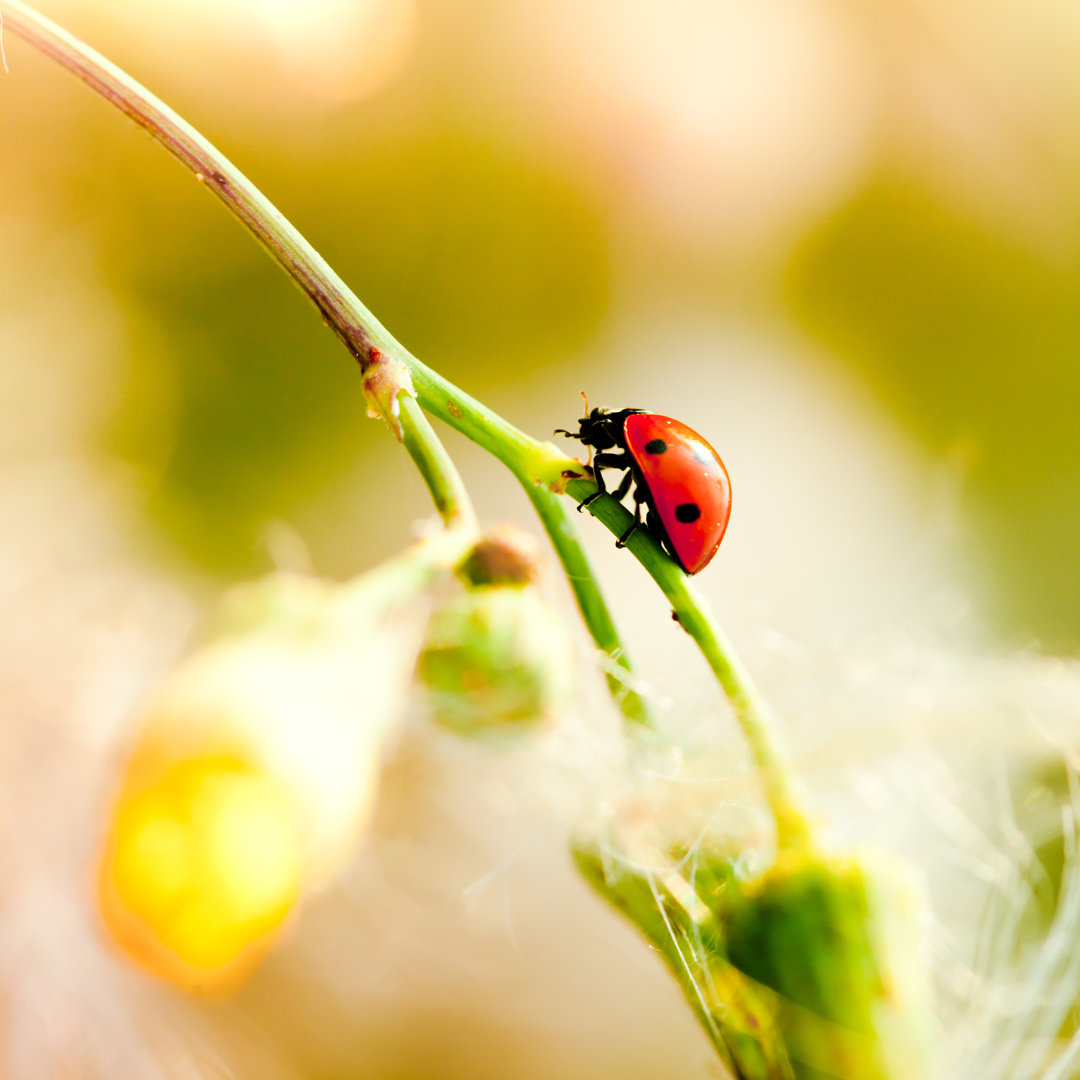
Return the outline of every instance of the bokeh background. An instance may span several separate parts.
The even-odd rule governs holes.
[[[139,78],[218,144],[309,238],[384,323],[417,355],[536,435],[573,422],[585,389],[593,404],[642,406],[683,418],[717,445],[733,476],[736,507],[728,540],[701,585],[788,714],[797,743],[842,680],[882,671],[878,701],[904,699],[921,665],[887,660],[906,648],[1075,657],[1080,641],[1080,8],[1044,0],[883,0],[860,6],[817,0],[158,0],[49,0],[43,10]],[[80,853],[93,848],[94,812],[134,705],[227,584],[284,565],[347,578],[399,549],[429,509],[421,484],[384,430],[366,419],[355,368],[300,295],[212,199],[137,128],[9,34],[0,93],[0,717],[2,935],[10,1076],[42,1076],[41,1060],[122,1060],[133,1077],[182,1059],[195,1075],[410,1077],[707,1075],[708,1050],[658,965],[572,878],[550,803],[573,804],[582,762],[495,759],[410,735],[394,763],[372,850],[235,1003],[204,1008],[151,986],[100,950],[79,901]],[[717,708],[704,675],[636,566],[582,522],[642,673],[691,725]],[[527,503],[493,462],[448,434],[484,519],[529,522]]]

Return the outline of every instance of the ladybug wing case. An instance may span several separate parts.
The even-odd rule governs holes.
[[[623,427],[626,444],[647,486],[650,500],[677,559],[688,574],[696,574],[709,563],[723,539],[731,512],[731,484],[726,468],[714,448],[692,429],[679,421],[658,414],[640,413],[628,416]]]

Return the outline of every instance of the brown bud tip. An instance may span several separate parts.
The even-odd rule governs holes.
[[[539,546],[531,536],[510,523],[504,523],[491,530],[474,546],[458,568],[458,572],[470,587],[503,585],[508,586],[525,586],[535,581],[538,576],[541,558]]]

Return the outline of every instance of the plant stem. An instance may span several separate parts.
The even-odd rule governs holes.
[[[443,512],[463,513],[460,484],[440,463],[445,451],[425,435],[409,397],[410,378],[420,405],[492,453],[512,471],[526,489],[562,561],[586,623],[596,643],[621,666],[629,668],[603,597],[565,513],[555,510],[551,492],[567,489],[579,499],[596,490],[578,461],[560,453],[552,443],[534,440],[410,355],[375,318],[312,247],[251,182],[205,138],[125,72],[19,0],[4,0],[7,27],[61,64],[145,129],[209,188],[250,231],[316,306],[323,318],[362,366],[366,391],[391,423],[399,422],[399,436],[413,441],[412,453]],[[627,545],[668,597],[677,618],[698,645],[732,703],[755,758],[783,846],[802,842],[808,832],[791,773],[757,692],[684,574],[644,529],[638,529]],[[626,530],[631,515],[608,496],[589,505],[591,513],[617,535]],[[642,720],[644,703],[633,693],[620,695],[620,704],[629,719]],[[389,397],[370,388],[381,380],[390,387]],[[404,421],[393,416],[394,401],[400,405]],[[549,490],[533,494],[537,484]]]
[[[84,43],[19,0],[4,0],[5,27],[62,65],[152,135],[161,144],[230,209],[320,310],[324,319],[360,363],[366,367],[371,346],[393,339],[307,241],[239,170],[204,137],[137,81]]]
[[[406,392],[399,392],[398,401],[402,443],[416,465],[428,487],[440,515],[448,527],[456,525],[476,531],[476,518],[467,491],[456,467],[415,398]]]
[[[586,552],[579,538],[570,510],[565,501],[542,486],[521,478],[522,486],[541,520],[557,552],[577,601],[593,634],[594,640],[620,670],[606,672],[608,687],[626,719],[636,725],[652,726],[654,722],[647,702],[629,683],[632,673],[610,614],[599,590]]]
[[[539,483],[560,488],[569,476],[582,476],[581,465],[549,443],[539,443],[415,359],[392,336],[272,203],[212,144],[137,81],[81,41],[18,0],[3,0],[7,28],[62,65],[146,130],[222,201],[316,306],[324,320],[360,364],[367,383],[378,378],[378,368],[400,365],[389,377],[391,410],[395,402],[406,416],[416,416],[395,386],[407,384],[410,373],[421,405],[498,457],[528,489]],[[568,529],[551,514],[541,516],[569,578],[587,626],[598,646],[625,668],[629,665],[604,601],[583,553],[565,540]],[[431,489],[440,511],[462,505],[460,483],[438,481],[439,490]],[[426,451],[414,440],[422,460],[413,455],[429,483],[439,474],[438,461],[446,452]],[[637,723],[644,714],[639,697],[622,695],[624,712]],[[386,415],[387,395],[375,403]],[[408,426],[402,422],[398,435],[405,439]]]
[[[674,617],[695,641],[731,703],[742,731],[750,747],[766,798],[776,822],[778,845],[784,849],[807,843],[810,832],[798,783],[777,736],[774,722],[752,679],[717,625],[707,604],[690,582],[688,576],[663,550],[646,528],[637,528],[625,545],[644,567],[671,603]],[[589,503],[587,510],[617,536],[624,534],[633,520],[631,513],[611,496],[603,496]],[[595,492],[597,487],[591,481],[575,480],[568,484],[567,493],[580,500]]]
[[[402,597],[427,587],[455,569],[476,542],[475,530],[464,521],[456,520],[443,529],[431,532],[413,543],[402,552],[376,567],[360,574],[342,587],[338,595],[337,603],[343,611],[353,607],[368,621],[373,609],[390,608],[401,602]]]

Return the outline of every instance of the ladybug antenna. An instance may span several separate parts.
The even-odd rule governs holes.
[[[586,391],[582,390],[579,393],[584,402],[585,409],[584,418],[580,424],[579,434],[571,437],[580,438],[585,441],[584,437],[580,432],[584,427],[584,421],[589,418],[589,403]],[[588,456],[586,464],[586,468],[592,468],[593,454],[594,450],[591,444],[586,443],[588,446]]]

